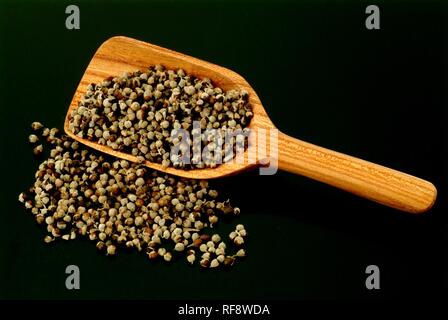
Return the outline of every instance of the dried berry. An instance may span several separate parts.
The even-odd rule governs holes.
[[[227,246],[218,233],[211,235],[205,233],[212,224],[217,225],[219,216],[235,213],[228,200],[221,202],[218,191],[211,189],[208,182],[175,177],[123,160],[118,160],[83,146],[54,129],[47,129],[41,126],[40,138],[45,134],[55,139],[45,139],[51,148],[49,158],[43,161],[36,172],[34,185],[29,191],[21,193],[18,199],[34,216],[37,223],[46,225],[49,234],[44,239],[45,243],[56,242],[58,238],[69,241],[83,235],[96,243],[96,247],[108,255],[115,255],[121,246],[146,252],[150,260],[159,259],[171,261],[174,255],[186,255],[188,263],[193,264],[196,259],[195,253],[202,252],[200,266],[213,268],[226,264],[230,257],[233,262],[236,258],[246,255],[242,248],[234,255],[226,255]],[[237,239],[245,237],[246,233],[244,226],[238,224],[230,239],[237,244]],[[171,253],[167,248],[175,248]]]

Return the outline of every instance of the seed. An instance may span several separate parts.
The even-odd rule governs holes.
[[[144,220],[143,219],[141,216],[139,216],[135,218],[134,222],[136,226],[138,226],[142,225]]]
[[[170,252],[166,252],[163,256],[164,260],[168,262],[171,261],[172,257],[172,254]]]
[[[31,125],[32,130],[35,131],[36,131],[43,128],[43,125],[39,122],[33,122]]]
[[[132,241],[134,246],[138,248],[140,248],[140,240],[136,238],[135,237]]]
[[[173,248],[177,251],[179,251],[179,252],[184,250],[184,248],[185,248],[183,243],[176,243],[175,248]]]
[[[194,254],[191,254],[187,256],[187,259],[188,263],[193,264],[196,258]]]
[[[31,143],[35,143],[39,141],[38,137],[36,135],[32,134],[29,136],[29,142]]]
[[[108,245],[107,248],[107,255],[115,255],[116,251],[116,247],[113,245]]]
[[[213,259],[211,262],[210,266],[211,268],[215,268],[219,266],[219,261],[217,259]]]
[[[35,177],[34,187],[27,192],[19,194],[18,199],[28,209],[32,212],[38,223],[45,223],[48,234],[43,240],[48,243],[59,237],[66,241],[74,239],[78,236],[85,236],[95,242],[97,248],[109,255],[115,255],[117,244],[147,252],[149,260],[161,256],[167,261],[172,261],[172,253],[163,248],[173,246],[178,255],[185,253],[188,264],[195,264],[197,251],[201,254],[201,265],[209,267],[221,264],[226,264],[226,247],[219,234],[208,235],[202,230],[218,223],[220,215],[227,211],[231,214],[235,210],[228,201],[220,201],[216,190],[210,188],[207,181],[188,180],[166,175],[124,160],[117,160],[83,147],[55,129],[36,131],[37,140],[45,133],[50,138],[41,140],[52,145],[49,158],[40,165]],[[134,121],[133,126],[127,130],[122,120],[121,128],[88,127],[94,137],[96,130],[102,131],[102,138],[106,129],[118,140],[117,131],[126,130],[132,146],[143,142],[135,134]],[[166,121],[172,125],[170,116],[166,106],[159,105],[156,112],[161,122]],[[237,226],[232,239],[237,244],[246,234],[245,228]],[[167,146],[158,132],[151,143],[162,149]],[[205,103],[213,95],[208,92],[208,99],[202,89],[196,86],[194,95],[201,95]],[[142,104],[138,110],[148,114],[149,105]],[[241,249],[231,258],[244,256]],[[149,124],[161,130],[155,123]]]
[[[148,258],[152,260],[156,259],[159,255],[158,254],[156,251],[152,251],[148,253]]]
[[[244,230],[244,225],[240,224],[239,223],[236,227],[236,231],[239,231]]]
[[[208,268],[210,264],[210,261],[207,259],[202,259],[200,262],[201,267]]]
[[[206,247],[210,247],[208,248],[213,247],[215,246],[215,243],[212,241],[208,241],[206,245],[208,246]]]
[[[237,257],[245,257],[246,255],[245,251],[244,249],[240,249],[236,254]]]
[[[203,228],[203,224],[202,221],[196,221],[194,225],[195,225],[195,229],[197,229],[201,230]]]
[[[54,220],[52,216],[48,216],[45,220],[46,224],[48,225],[52,225],[54,221]]]
[[[199,238],[198,238],[193,241],[193,245],[196,247],[200,247],[202,243],[202,240]]]
[[[116,150],[133,154],[139,164],[147,160],[161,164],[163,167],[174,166],[187,169],[210,167],[216,167],[216,162],[205,158],[194,162],[172,161],[166,157],[167,148],[171,148],[179,142],[178,137],[171,140],[169,128],[192,130],[194,121],[200,122],[200,129],[212,128],[216,129],[237,128],[245,128],[249,123],[253,115],[247,92],[243,90],[230,90],[226,92],[212,84],[209,78],[199,79],[189,75],[179,79],[174,75],[186,73],[182,72],[151,67],[144,71],[128,72],[121,77],[114,77],[90,86],[69,119],[70,130],[79,137],[86,138]],[[192,143],[185,140],[184,148],[193,148]],[[211,190],[210,195],[213,199],[217,194],[216,190]],[[228,146],[236,151],[236,143]],[[215,147],[211,145],[207,147],[211,152]],[[225,150],[221,150],[221,156],[225,154]]]
[[[163,129],[167,129],[169,126],[169,122],[165,120],[160,123],[162,124],[160,124]]]
[[[235,258],[231,257],[226,257],[224,261],[224,265],[227,266],[232,266],[234,264],[235,260]]]
[[[210,225],[213,225],[217,223],[218,223],[218,217],[215,215],[211,215],[213,216],[209,216],[209,218],[208,218],[210,223],[212,224]]]
[[[199,248],[200,251],[202,252],[206,252],[208,248],[209,247],[205,244],[201,244]]]
[[[132,127],[132,122],[128,120],[124,122],[124,126],[129,129],[130,128]]]
[[[23,193],[20,193],[18,198],[21,203],[24,203],[26,199],[26,195],[22,192]]]
[[[104,250],[106,248],[106,244],[102,241],[98,241],[100,242],[97,242],[96,247],[98,250]]]
[[[43,214],[40,214],[36,215],[36,221],[38,224],[42,224],[43,223],[45,219]]]
[[[36,146],[33,150],[33,153],[36,155],[40,155],[43,151],[43,146],[41,145]]]
[[[226,244],[223,242],[221,242],[218,246],[218,248],[226,249]]]
[[[207,252],[211,253],[215,253],[216,250],[215,247],[208,247]]]
[[[240,236],[237,236],[233,239],[235,244],[238,245],[242,245],[244,243],[244,239]]]
[[[33,202],[30,200],[26,201],[25,202],[25,208],[28,209],[34,208],[33,207]]]
[[[195,89],[194,86],[190,86],[192,85],[184,87],[185,94],[186,92],[189,95],[193,95],[195,93]]]
[[[217,255],[220,255],[225,254],[225,249],[220,247],[216,248],[214,253]]]
[[[128,202],[126,206],[128,210],[131,210],[129,211],[134,212],[136,208],[135,203],[131,202]]]
[[[135,185],[138,186],[143,186],[145,182],[144,179],[140,177],[141,178],[139,178],[135,181]]]
[[[166,252],[167,252],[165,248],[159,248],[158,253],[160,256],[164,256]]]
[[[53,237],[59,237],[60,235],[59,229],[55,228],[52,228],[51,233]]]
[[[169,239],[170,238],[171,234],[169,230],[165,230],[163,233],[162,238],[167,239]]]
[[[203,259],[209,260],[211,255],[210,254],[209,252],[206,252],[202,254],[201,257]]]
[[[221,239],[221,238],[218,234],[214,234],[211,239],[214,243],[216,243],[220,241]]]
[[[203,241],[208,241],[212,238],[207,234],[201,234],[200,239]]]
[[[190,239],[191,237],[191,236],[190,232],[186,231],[184,232],[183,232],[182,236],[186,239]]]

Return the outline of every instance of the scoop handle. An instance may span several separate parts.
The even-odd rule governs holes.
[[[311,144],[289,136],[280,132],[278,138],[278,168],[296,174],[302,175],[363,197],[390,207],[411,213],[421,213],[430,209],[435,202],[437,191],[432,183],[410,175],[376,164]]]

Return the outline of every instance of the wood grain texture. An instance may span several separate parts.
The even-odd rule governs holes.
[[[382,204],[404,211],[412,213],[422,213],[431,208],[435,201],[437,193],[436,188],[429,182],[418,178],[392,169],[324,148],[279,133],[279,168],[289,172],[306,176]]]
[[[278,137],[278,164],[280,169],[309,177],[385,205],[408,212],[417,213],[426,211],[433,205],[437,193],[435,187],[429,182],[391,169],[307,143],[280,133]],[[74,139],[97,150],[131,161],[136,162],[136,157],[78,137],[69,130],[70,113],[77,106],[88,85],[92,83],[97,83],[110,76],[116,76],[126,72],[146,69],[150,65],[161,64],[170,69],[182,68],[188,73],[200,78],[208,77],[218,86],[225,90],[232,89],[246,89],[255,115],[248,126],[254,131],[258,129],[275,129],[256,93],[243,77],[226,68],[157,46],[126,37],[112,37],[102,44],[93,57],[82,78],[69,107],[64,126],[65,132]],[[162,165],[146,161],[145,165],[154,169],[189,178],[202,179],[209,179],[232,175],[259,166],[261,162],[266,161],[266,157],[257,158],[255,148],[245,152],[245,159],[252,155],[257,161],[240,164],[235,162],[222,164],[216,168],[209,169],[182,170],[171,168],[162,169]]]
[[[109,39],[102,44],[92,58],[78,86],[71,102],[65,119],[64,130],[72,138],[90,147],[117,157],[136,162],[136,157],[76,136],[69,128],[69,123],[71,111],[76,109],[81,98],[85,94],[88,84],[97,83],[110,76],[116,76],[131,71],[144,70],[152,65],[161,64],[170,69],[183,68],[187,73],[200,78],[208,77],[213,80],[214,84],[225,90],[236,89],[245,89],[249,94],[249,101],[253,107],[254,115],[249,128],[270,128],[274,127],[267,115],[256,93],[243,77],[232,71],[217,65],[157,46],[130,38],[118,36]],[[187,178],[204,179],[209,179],[232,175],[257,166],[257,162],[241,164],[235,163],[225,163],[214,169],[205,169],[183,170],[172,168],[164,168],[159,164],[146,161],[145,165],[151,168]]]

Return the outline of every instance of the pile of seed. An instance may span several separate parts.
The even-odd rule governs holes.
[[[220,88],[213,85],[210,79],[199,79],[186,73],[181,69],[175,71],[166,69],[160,65],[155,65],[144,72],[138,71],[125,74],[121,77],[111,77],[97,84],[89,85],[77,108],[72,111],[69,124],[72,132],[78,136],[135,156],[139,162],[148,161],[161,164],[165,167],[171,166],[184,169],[215,167],[221,163],[231,160],[247,140],[234,139],[235,132],[243,137],[247,137],[249,123],[253,115],[246,90],[230,90],[225,92]],[[197,139],[186,139],[180,134],[181,128],[192,136],[197,135]],[[170,151],[175,146],[181,146],[179,154],[171,156]],[[183,156],[188,150],[191,156],[187,162]],[[202,130],[216,131],[213,135],[202,132]],[[208,148],[206,153],[201,154],[204,147]],[[197,121],[198,127],[193,126]]]
[[[217,267],[221,265],[233,265],[236,259],[245,256],[245,251],[242,247],[246,231],[243,225],[237,225],[226,241],[214,231],[219,221],[226,216],[230,217],[239,214],[239,208],[230,206],[229,200],[221,201],[216,190],[209,187],[208,182],[174,177],[150,169],[140,164],[115,159],[87,148],[63,134],[56,128],[50,129],[46,128],[37,122],[32,124],[33,134],[28,137],[36,155],[42,155],[43,143],[50,146],[49,158],[43,161],[36,172],[34,185],[27,192],[19,194],[19,200],[31,212],[38,223],[46,225],[49,234],[43,240],[49,243],[57,239],[71,240],[84,235],[96,243],[96,247],[108,255],[115,255],[118,247],[133,248],[146,253],[149,259],[162,259],[169,262],[174,258],[184,256],[189,263],[194,264],[196,259],[202,267]]]

